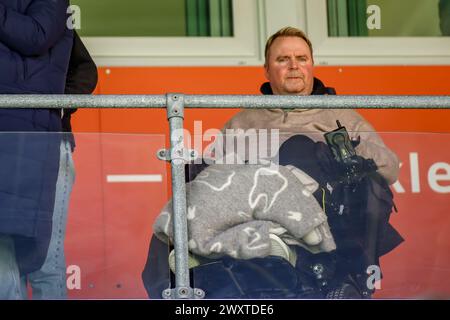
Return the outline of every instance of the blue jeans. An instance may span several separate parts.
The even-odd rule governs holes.
[[[60,147],[60,163],[56,188],[55,202],[52,223],[52,232],[46,259],[40,270],[31,273],[22,278],[22,291],[26,297],[26,279],[31,284],[33,299],[67,299],[66,272],[66,265],[64,251],[64,242],[66,230],[69,199],[75,179],[75,172],[70,143],[67,139],[63,138]]]

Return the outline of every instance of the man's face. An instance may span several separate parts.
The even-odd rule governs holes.
[[[313,59],[308,44],[302,38],[296,37],[278,37],[271,45],[265,67],[265,76],[269,81],[274,94],[281,95],[310,95],[313,88]]]

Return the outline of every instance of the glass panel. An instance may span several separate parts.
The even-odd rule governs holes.
[[[328,33],[330,37],[366,36],[373,37],[425,37],[450,36],[450,1],[446,0],[344,0],[327,0],[328,28]]]
[[[200,36],[223,37],[233,36],[232,26],[233,22],[231,0],[170,0],[160,1],[134,0],[132,5],[120,0],[98,0],[94,1],[82,0],[74,0],[70,2],[80,7],[81,13],[81,28],[79,33],[83,36],[100,37],[173,37]]]
[[[16,252],[20,266],[31,270],[45,253],[46,246],[52,226],[44,217],[52,217],[52,213],[41,209],[49,207],[47,200],[53,197],[35,192],[42,183],[50,186],[56,179],[59,158],[58,149],[64,157],[60,161],[60,174],[56,189],[56,202],[53,217],[53,228],[47,260],[42,270],[28,274],[28,296],[37,299],[119,299],[148,298],[153,287],[141,279],[155,279],[149,273],[147,258],[152,234],[152,224],[168,197],[167,174],[167,163],[156,158],[156,151],[165,147],[166,139],[165,135],[123,134],[75,134],[75,148],[71,162],[70,144],[63,143],[59,149],[60,134],[1,133],[0,138],[0,149],[3,156],[8,151],[9,157],[2,156],[2,168],[1,176],[3,188],[7,188],[9,192],[0,191],[2,207],[9,202],[12,210],[19,207],[22,215],[33,214],[32,207],[37,200],[42,201],[39,213],[41,227],[35,232],[36,238],[15,236]],[[169,286],[169,272],[158,274],[159,286]],[[18,232],[27,232],[28,220],[18,221]],[[71,185],[73,163],[75,170],[75,184]],[[14,193],[20,196],[19,202],[14,202]],[[18,150],[17,160],[11,150]],[[11,179],[11,172],[15,172],[15,178]],[[68,202],[68,213],[64,209]],[[67,214],[67,228],[65,218]],[[2,288],[0,284],[0,297]]]
[[[292,299],[365,298],[383,299],[388,298],[449,299],[450,287],[448,282],[450,266],[450,220],[448,216],[450,184],[450,152],[441,146],[448,145],[450,134],[404,133],[380,133],[381,138],[398,156],[402,164],[398,180],[388,187],[370,165],[347,169],[318,156],[327,147],[322,133],[281,133],[274,136],[246,131],[243,139],[229,135],[220,143],[220,138],[202,137],[196,139],[196,148],[204,158],[189,166],[187,193],[191,278],[195,287],[205,290],[206,298],[233,299],[248,298],[261,299],[288,298]],[[235,141],[234,150],[245,150],[240,157],[228,157],[224,164],[209,161],[223,146],[227,146],[227,141]],[[308,188],[308,176],[320,184],[314,190]],[[321,208],[327,217],[326,224],[319,221]],[[270,159],[279,166],[270,166],[262,159]],[[314,228],[309,224],[309,220],[319,225]],[[235,162],[246,158],[248,162]],[[211,147],[218,143],[217,150]],[[311,191],[314,197],[307,197]],[[328,230],[333,240],[328,238]]]
[[[446,299],[450,297],[450,222],[448,213],[450,186],[450,149],[441,147],[450,144],[450,134],[416,133],[380,133],[381,138],[397,155],[401,163],[398,180],[388,188],[365,162],[356,161],[351,152],[345,165],[338,165],[335,159],[321,156],[329,153],[322,133],[268,133],[247,131],[242,134],[212,139],[210,134],[185,140],[187,146],[193,145],[200,155],[195,167],[189,165],[187,191],[187,210],[192,286],[205,290],[207,298],[365,298],[369,296],[378,299],[391,298]],[[73,154],[76,176],[71,194],[69,184],[57,187],[57,195],[70,196],[67,229],[64,233],[64,220],[53,214],[53,236],[50,248],[53,261],[63,261],[57,274],[64,276],[39,283],[40,273],[29,274],[28,294],[39,298],[45,284],[57,291],[66,287],[69,299],[106,299],[161,298],[162,291],[174,285],[174,276],[170,269],[170,248],[162,235],[169,234],[171,205],[168,201],[167,163],[156,159],[155,153],[166,145],[166,137],[162,135],[114,134],[75,134],[76,147]],[[49,212],[42,210],[46,195],[35,192],[36,188],[56,179],[60,134],[1,133],[0,138],[0,153],[2,161],[0,196],[8,211],[32,216],[34,207],[39,206],[40,230],[31,231],[27,220],[1,224],[0,249],[0,268],[7,257],[19,256],[19,268],[31,268],[46,250],[45,241],[49,234]],[[230,155],[232,145],[241,157],[227,157],[224,164],[209,161],[225,146],[225,155]],[[7,224],[24,237],[5,237]],[[66,152],[60,168],[70,167]],[[70,151],[64,143],[59,150]],[[2,277],[1,291],[7,281]],[[396,205],[393,209],[390,190]],[[53,274],[55,269],[49,268],[45,271]],[[153,235],[157,232],[161,241]]]
[[[82,283],[81,290],[71,290],[70,298],[144,298],[148,296],[142,278],[152,233],[152,223],[167,198],[167,164],[156,157],[157,151],[165,146],[165,135],[131,134],[75,134],[76,146],[74,156],[76,180],[70,206],[68,230],[66,242],[68,265],[79,265],[82,273]],[[102,251],[93,253],[95,246]]]

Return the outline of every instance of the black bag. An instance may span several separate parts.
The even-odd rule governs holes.
[[[304,270],[310,269],[319,264],[326,268],[327,280],[322,275],[318,280],[318,284],[324,283],[323,290],[335,290],[337,296],[341,296],[343,285],[357,283],[362,293],[370,290],[366,287],[367,271],[368,266],[379,266],[379,258],[399,245],[404,240],[389,222],[390,216],[394,206],[393,195],[386,181],[377,173],[373,172],[349,185],[347,179],[341,178],[346,176],[346,172],[340,172],[343,168],[337,165],[328,147],[322,142],[315,142],[303,135],[297,135],[286,140],[280,148],[279,155],[280,165],[293,165],[308,174],[319,183],[319,189],[314,193],[315,199],[324,207],[337,248],[332,254],[326,254],[334,260],[326,266],[320,261],[323,257],[305,254],[303,260],[309,262],[300,268]],[[367,160],[361,158],[361,162]]]

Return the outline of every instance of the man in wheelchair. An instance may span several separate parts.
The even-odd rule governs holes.
[[[224,131],[235,129],[278,129],[281,133],[278,155],[266,163],[235,165],[189,165],[187,194],[190,260],[190,271],[193,287],[203,289],[207,298],[231,299],[236,298],[263,299],[290,298],[336,299],[341,298],[370,298],[374,291],[373,282],[369,281],[369,271],[379,267],[379,257],[394,249],[404,240],[388,222],[394,204],[389,185],[397,180],[399,166],[397,156],[388,149],[369,123],[354,110],[316,109],[254,109],[239,112],[224,126]],[[265,76],[270,81],[260,86],[263,94],[286,95],[320,95],[335,94],[334,89],[327,87],[313,75],[314,62],[311,42],[302,31],[290,26],[280,30],[267,40],[265,54]],[[147,263],[143,273],[144,284],[150,298],[161,298],[161,292],[173,283],[174,254],[170,246],[172,235],[170,201],[155,222]]]

